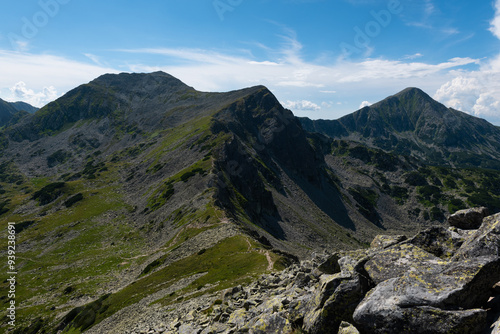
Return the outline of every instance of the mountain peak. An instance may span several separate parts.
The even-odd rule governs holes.
[[[429,102],[433,104],[441,104],[436,101],[429,95],[424,91],[419,88],[413,87],[408,87],[400,92],[385,99],[379,102],[380,103],[390,100],[395,98],[404,103],[408,101],[415,101],[413,102],[419,101],[420,103],[425,102]]]
[[[415,87],[408,87],[393,96],[411,95],[415,95],[416,94],[425,96],[429,96],[429,95],[419,88]]]
[[[497,149],[500,145],[500,133],[497,128],[486,121],[447,107],[435,100],[419,88],[410,87],[379,102],[333,121],[309,122],[302,119],[302,123],[306,130],[319,132],[333,138],[354,140],[394,153],[415,156],[434,164],[450,164],[450,156],[456,157],[452,164],[474,168],[479,166],[499,169],[500,165],[496,161],[499,157]]]
[[[106,87],[117,86],[122,89],[134,91],[139,90],[143,91],[157,87],[161,87],[162,89],[175,90],[187,90],[185,89],[193,90],[193,88],[187,85],[180,80],[169,74],[161,71],[150,73],[129,73],[109,74],[105,74],[90,82],[89,84],[93,84]]]

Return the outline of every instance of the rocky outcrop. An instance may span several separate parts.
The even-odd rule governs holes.
[[[489,211],[486,207],[476,208],[466,209],[458,211],[453,214],[448,218],[448,222],[450,225],[464,230],[477,229],[481,226],[483,219],[489,215]]]
[[[496,284],[500,279],[500,214],[484,218],[479,229],[467,231],[456,228],[430,228],[412,238],[381,236],[376,238],[369,249],[317,256],[312,260],[293,265],[278,273],[266,274],[250,285],[231,288],[213,295],[211,305],[200,306],[187,313],[181,303],[178,307],[169,306],[170,311],[180,309],[170,324],[152,325],[142,331],[132,330],[128,333],[291,333],[295,331],[308,334],[437,333],[496,333],[500,328],[500,290]]]
[[[338,261],[341,272],[333,275],[323,275],[320,279],[320,284],[308,306],[308,311],[305,315],[303,329],[308,333],[325,333],[336,332],[342,321],[352,321],[352,315],[356,307],[362,299],[371,286],[371,281],[363,268],[364,264],[368,259],[364,256],[352,256],[357,254],[341,257]]]
[[[487,317],[486,304],[492,293],[491,288],[500,278],[500,258],[497,253],[500,243],[498,232],[500,214],[485,218],[480,228],[472,234],[464,234],[461,238],[459,233],[449,229],[448,233],[440,229],[428,229],[406,243],[398,244],[376,254],[367,263],[367,271],[377,278],[379,284],[371,291],[366,296],[356,309],[353,316],[355,322],[362,333],[395,333],[399,332],[428,333],[480,333],[487,325]],[[457,253],[446,261],[418,247],[418,251],[410,251],[412,241],[437,254]],[[401,269],[384,271],[385,277],[369,265],[374,262],[379,266],[388,268],[401,264]],[[402,248],[407,250],[401,253]],[[401,257],[397,259],[399,253]]]

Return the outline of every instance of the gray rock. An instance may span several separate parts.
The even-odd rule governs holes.
[[[415,269],[424,270],[428,265],[430,260],[436,262],[440,259],[416,246],[411,244],[398,244],[385,249],[375,254],[371,259],[367,261],[364,267],[372,280],[377,284],[389,279],[399,277],[405,274],[408,270]]]
[[[382,305],[375,310],[361,312],[357,310],[354,315],[355,320],[359,329],[364,333],[376,334],[397,333],[434,333],[432,334],[465,333],[472,334],[479,333],[486,325],[486,311],[481,309],[476,309],[460,311],[448,311],[437,308],[426,306],[418,306],[410,308],[403,308],[395,306]]]
[[[397,235],[393,236],[389,235],[377,235],[373,240],[369,246],[373,249],[383,249],[394,245],[406,240],[406,236],[402,235]]]
[[[461,246],[465,240],[465,237],[456,232],[451,229],[447,229],[443,227],[433,227],[421,232],[409,240],[408,243],[412,244],[434,255],[443,259],[451,258]]]
[[[489,297],[491,288],[500,275],[500,258],[489,256],[457,262],[443,262],[429,263],[419,271],[411,270],[401,277],[390,279],[379,284],[368,294],[355,310],[353,317],[360,329],[374,333],[394,333],[409,330],[419,333],[424,333],[429,330],[429,323],[437,325],[436,319],[448,325],[441,328],[443,333],[452,332],[464,327],[482,328],[485,324],[486,314],[484,310],[472,310],[485,304]]]
[[[485,218],[482,224],[478,230],[468,236],[463,244],[452,259],[458,261],[464,260],[487,255],[500,256],[500,213]]]
[[[360,334],[358,330],[351,324],[347,322],[343,321],[340,325],[339,329],[338,334]]]
[[[340,266],[338,262],[340,258],[338,254],[336,253],[335,253],[322,263],[318,268],[319,271],[323,273],[331,275],[340,272]]]
[[[483,219],[489,215],[489,210],[483,206],[479,208],[474,208],[457,211],[448,218],[448,223],[452,226],[462,229],[468,230],[473,229],[478,229],[481,225]]]
[[[276,334],[289,333],[293,331],[293,328],[289,320],[283,315],[279,313],[275,313],[273,314],[265,314],[257,319],[253,319],[247,328],[250,334]]]
[[[370,288],[370,282],[364,274],[363,265],[366,260],[365,258],[346,256],[339,260],[343,272],[333,275],[325,275],[321,276],[320,286],[309,303],[309,310],[305,316],[303,328],[307,332],[311,334],[323,334],[332,333],[336,334],[342,321],[352,321],[352,315],[356,307]]]

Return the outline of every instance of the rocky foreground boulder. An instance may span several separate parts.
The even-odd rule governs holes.
[[[475,220],[483,209],[475,209],[455,216],[450,228],[440,227],[430,228],[409,239],[402,236],[378,236],[372,243],[369,249],[325,255],[293,265],[281,272],[264,275],[257,281],[245,287],[240,286],[226,290],[212,298],[211,305],[201,305],[188,314],[180,313],[172,323],[132,329],[128,333],[201,333],[205,334],[226,333],[301,333],[316,334],[359,333],[363,334],[394,333],[500,333],[500,276],[500,214],[483,217],[477,229],[461,229],[455,226],[464,226]]]

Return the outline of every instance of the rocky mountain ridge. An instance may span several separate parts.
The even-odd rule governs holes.
[[[18,242],[20,285],[17,332],[108,332],[116,323],[118,328],[128,328],[137,315],[191,305],[191,301],[204,300],[228,288],[251,284],[263,274],[280,271],[313,253],[365,249],[375,236],[382,233],[412,235],[429,227],[446,226],[446,215],[469,206],[487,206],[494,212],[500,211],[500,173],[492,170],[431,166],[417,157],[399,155],[349,139],[334,139],[316,132],[308,132],[290,110],[285,109],[267,88],[259,86],[223,93],[198,92],[165,72],[106,75],[76,88],[34,114],[20,118],[0,131],[0,212],[3,220],[16,222]]]
[[[432,99],[429,95],[417,88],[408,88],[395,95],[336,120],[310,120],[306,118],[300,118],[305,130],[321,133],[335,139],[341,139],[352,140],[393,153],[416,157],[429,164],[462,167],[478,167],[500,169],[499,163],[500,133],[499,128],[483,120],[445,106]]]

